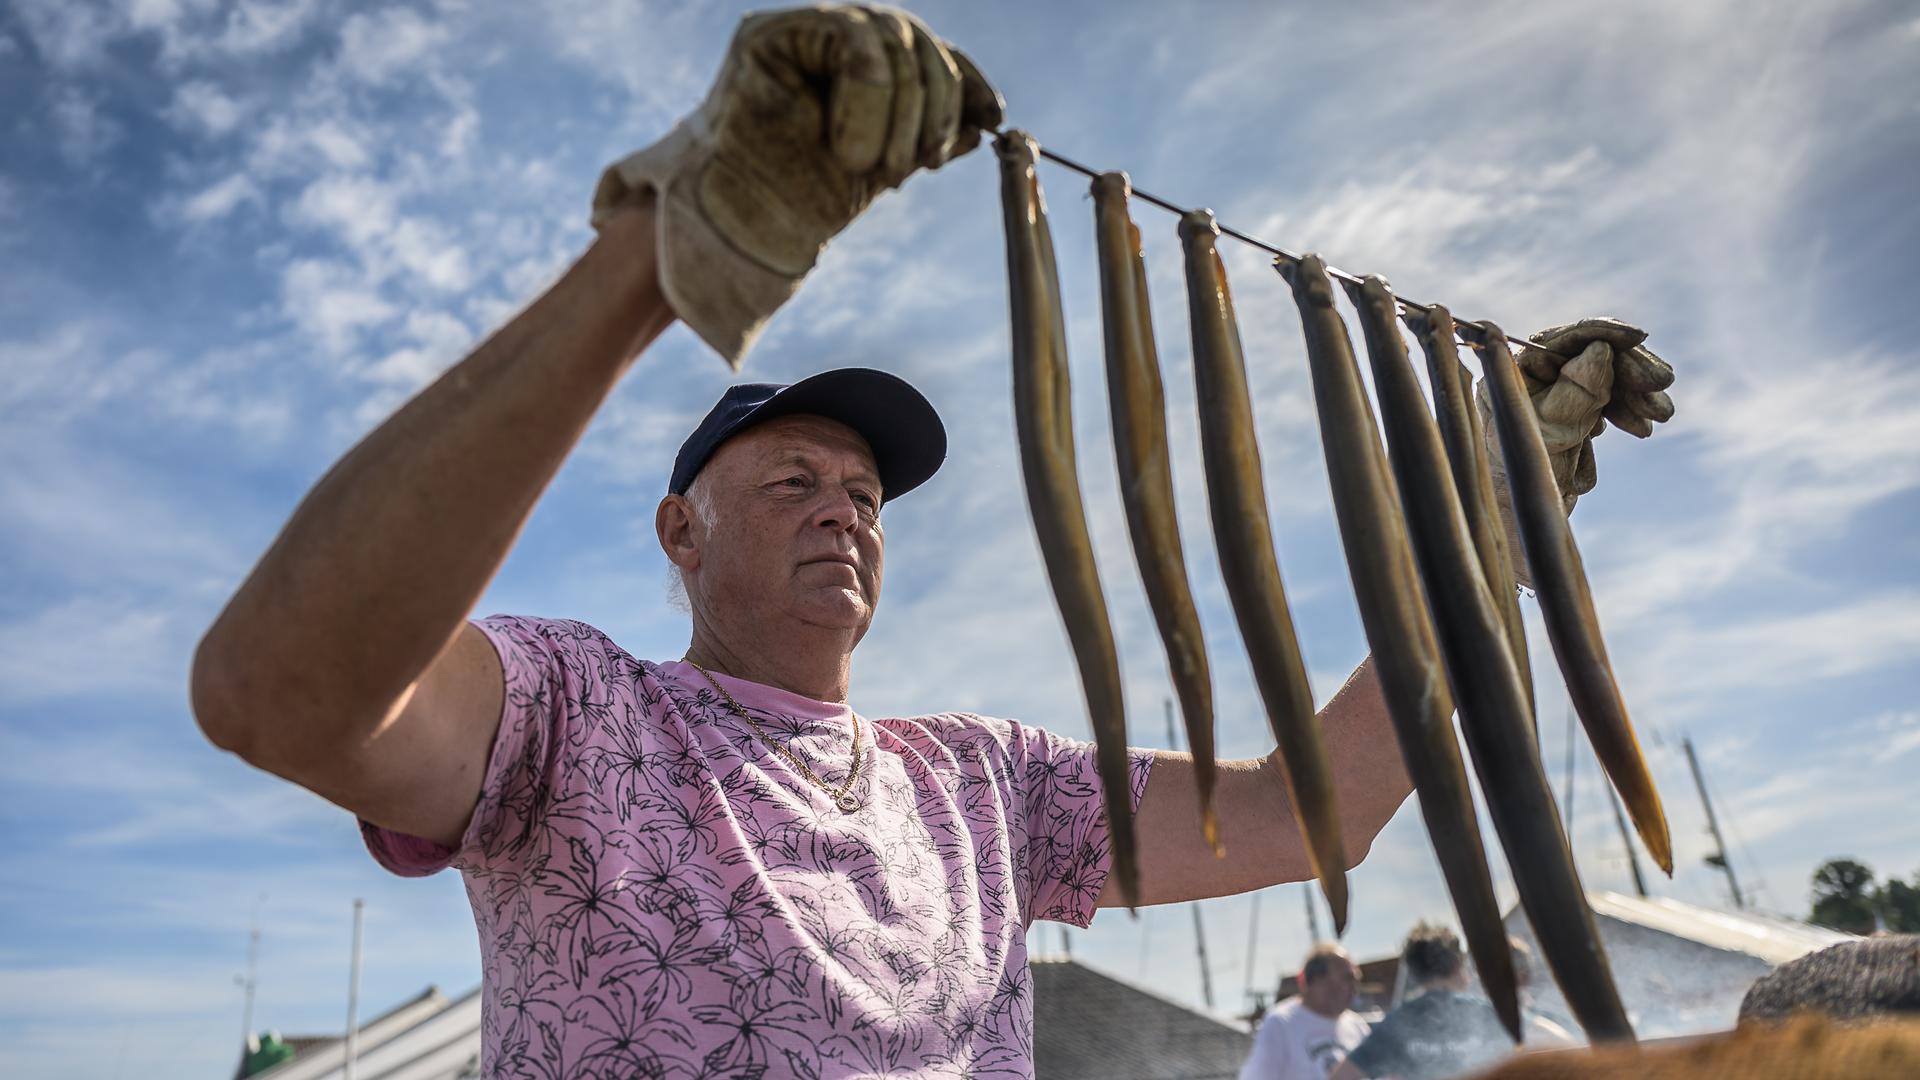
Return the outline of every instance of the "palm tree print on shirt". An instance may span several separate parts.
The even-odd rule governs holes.
[[[514,1078],[705,1077],[1031,1076],[1032,1003],[1023,932],[1037,918],[1087,925],[1108,872],[1108,836],[1091,746],[1016,722],[959,713],[861,721],[868,763],[854,789],[861,806],[846,814],[764,745],[687,664],[637,661],[597,630],[580,622],[497,616],[477,622],[502,657],[506,701],[476,812],[457,851],[362,822],[369,851],[392,872],[417,877],[451,866],[462,871],[483,947],[483,1075]],[[754,719],[835,783],[846,774],[850,710],[718,675]],[[1151,758],[1133,755],[1130,794],[1137,807]]]

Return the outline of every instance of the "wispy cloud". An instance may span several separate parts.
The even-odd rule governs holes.
[[[69,86],[57,92],[51,105],[51,112],[58,148],[63,156],[74,166],[89,166],[123,137],[123,129],[119,123],[101,112],[99,102],[77,88]]]

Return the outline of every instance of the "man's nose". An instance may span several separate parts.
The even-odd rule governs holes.
[[[814,509],[813,520],[817,526],[851,532],[859,520],[859,510],[850,492],[836,485],[823,485],[821,496]]]

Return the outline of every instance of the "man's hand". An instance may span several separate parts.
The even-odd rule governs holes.
[[[1654,424],[1670,420],[1675,410],[1667,391],[1674,378],[1672,367],[1644,346],[1646,331],[1604,316],[1534,333],[1516,360],[1535,410],[1565,512],[1570,515],[1579,496],[1591,491],[1598,480],[1592,441],[1610,424],[1642,439],[1651,435]],[[1490,400],[1483,380],[1477,395],[1496,496],[1520,585],[1531,585],[1514,525],[1503,457],[1493,431]]]
[[[978,145],[981,130],[999,127],[1002,99],[964,54],[942,42],[912,15],[888,9],[843,4],[752,14],[742,21],[707,99],[663,140],[616,163],[604,173],[594,197],[594,225],[600,227],[623,207],[649,189],[660,195],[659,260],[662,289],[677,315],[736,369],[772,313],[794,293],[824,247],[883,191],[900,185],[914,170],[938,166]]]

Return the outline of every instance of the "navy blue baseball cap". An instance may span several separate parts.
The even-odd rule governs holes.
[[[683,496],[703,466],[726,440],[755,425],[782,416],[801,414],[819,415],[847,425],[867,440],[877,465],[884,501],[889,501],[917,487],[931,477],[945,460],[947,443],[944,427],[932,405],[912,386],[896,376],[875,369],[847,368],[820,373],[791,384],[752,383],[731,386],[681,446],[670,478],[669,493]]]

